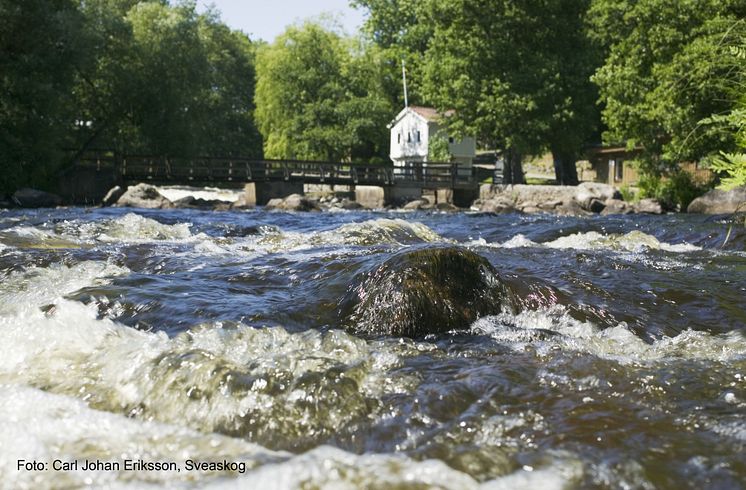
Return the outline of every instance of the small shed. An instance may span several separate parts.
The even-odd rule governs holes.
[[[442,115],[435,109],[430,107],[408,106],[402,110],[388,126],[390,130],[390,157],[396,166],[403,166],[408,162],[428,162],[429,143],[436,134],[448,139],[448,146],[453,162],[465,165],[471,165],[476,154],[476,140],[472,137],[466,137],[459,140],[447,134],[444,129],[439,123],[444,116],[448,117],[454,111],[449,111]]]
[[[631,163],[634,158],[639,155],[640,149],[638,148],[630,150],[623,146],[599,146],[588,149],[587,155],[596,176],[594,181],[606,183],[613,186],[634,185],[638,182],[638,174],[636,168]]]

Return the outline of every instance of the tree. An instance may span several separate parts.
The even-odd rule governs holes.
[[[664,0],[594,0],[589,16],[592,36],[606,51],[605,62],[593,78],[600,90],[604,121],[609,128],[604,137],[609,142],[626,142],[629,147],[643,147],[641,163],[644,172],[659,174],[674,168],[679,161],[704,159],[718,149],[732,149],[735,143],[734,136],[699,123],[711,114],[722,114],[732,109],[734,102],[721,82],[733,68],[729,65],[722,40],[729,27],[746,15],[746,4],[741,0],[682,0],[675,2]]]
[[[428,143],[428,153],[427,160],[431,162],[449,162],[453,159],[449,148],[448,137],[441,131],[439,131],[430,136]]]
[[[711,168],[723,175],[720,188],[729,189],[746,185],[746,97],[743,91],[746,81],[746,21],[741,19],[731,24],[723,38],[723,43],[727,48],[727,58],[726,63],[730,63],[732,69],[728,76],[721,81],[723,85],[735,102],[735,107],[730,111],[724,114],[714,114],[702,121],[703,125],[707,126],[712,130],[719,130],[734,136],[738,151],[729,153],[722,151],[712,161]]]
[[[578,185],[576,164],[584,147],[595,139],[600,123],[600,114],[596,105],[598,92],[590,77],[602,62],[601,53],[588,36],[585,27],[586,17],[591,0],[558,0],[546,2],[542,8],[542,28],[536,32],[534,40],[537,49],[545,52],[549,87],[543,91],[548,97],[541,102],[544,114],[549,119],[549,129],[546,139],[547,145],[553,156],[557,183],[563,185]]]
[[[73,81],[73,68],[79,60],[82,50],[76,35],[81,26],[82,19],[73,0],[0,0],[0,192],[5,193],[32,182],[48,183],[60,160],[60,151],[66,130],[73,125],[74,119],[67,102]]]
[[[255,61],[255,47],[245,34],[230,29],[214,14],[206,14],[199,17],[199,35],[206,54],[206,69],[209,75],[207,84],[201,87],[199,99],[201,103],[200,151],[204,154],[216,155],[235,154],[257,158],[262,158],[262,140],[254,121]]]
[[[105,0],[90,0],[82,4],[86,19],[86,38],[91,50],[90,62],[79,71],[76,92],[79,120],[86,122],[77,131],[75,145],[81,152],[92,146],[112,148],[122,151],[178,156],[238,154],[256,157],[261,156],[261,140],[253,121],[254,61],[253,46],[246,36],[225,26],[214,11],[197,15],[194,2],[183,2],[171,7],[164,1]]]
[[[378,47],[382,61],[383,74],[382,81],[384,91],[392,107],[404,107],[404,97],[402,83],[402,61],[406,62],[407,76],[409,80],[408,93],[409,103],[420,104],[425,101],[421,91],[422,86],[424,57],[433,35],[433,26],[428,20],[431,0],[351,0],[352,5],[367,11],[368,16],[363,27],[363,34]]]
[[[256,118],[264,140],[265,154],[270,157],[336,161],[356,159],[368,159],[385,155],[387,138],[386,127],[391,115],[391,109],[383,95],[380,81],[380,62],[375,53],[365,51],[366,46],[356,46],[333,31],[311,21],[298,26],[292,26],[272,44],[259,49],[257,64]]]

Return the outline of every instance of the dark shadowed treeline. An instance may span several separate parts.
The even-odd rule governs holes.
[[[60,167],[68,163],[75,153],[94,148],[110,148],[125,152],[165,155],[226,154],[261,155],[261,138],[253,123],[254,47],[245,34],[228,29],[215,13],[197,14],[194,3],[186,2],[170,5],[164,1],[104,0],[0,0],[0,191],[10,191],[20,186],[52,184]]]

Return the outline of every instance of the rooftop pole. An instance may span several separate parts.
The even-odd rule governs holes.
[[[406,77],[405,62],[403,58],[402,60],[402,74],[403,82],[404,96],[405,108],[409,107],[408,106],[408,102],[407,85]]]

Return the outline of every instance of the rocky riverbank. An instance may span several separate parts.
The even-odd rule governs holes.
[[[470,211],[499,214],[514,213],[547,213],[563,215],[661,214],[668,211],[655,199],[644,199],[634,202],[626,202],[617,188],[601,183],[584,182],[577,186],[519,185],[482,185],[479,196],[468,209],[459,208],[448,202],[436,202],[435,196],[426,196],[404,203],[400,206],[389,206],[383,209],[399,209],[405,211],[430,210],[449,212]],[[249,195],[240,194],[236,200],[230,201],[188,195],[173,200],[169,199],[153,185],[142,183],[124,189],[119,186],[112,188],[100,204],[106,206],[164,209],[172,208],[216,210],[221,211],[249,209],[255,207]],[[350,193],[329,193],[318,195],[292,194],[284,198],[271,199],[266,205],[266,209],[308,212],[374,209],[354,200]],[[728,191],[713,190],[694,200],[686,212],[704,214],[727,214],[746,210],[746,186]],[[4,200],[0,200],[0,208],[20,207],[25,208],[54,207],[64,204],[59,196],[34,189],[21,189]]]
[[[472,206],[472,210],[501,214],[514,212],[531,213],[551,213],[563,215],[603,214],[601,215],[638,213],[651,214],[662,214],[664,210],[660,203],[653,199],[643,199],[635,203],[625,202],[619,190],[609,185],[600,183],[584,182],[577,186],[521,185],[483,185],[479,197]]]

